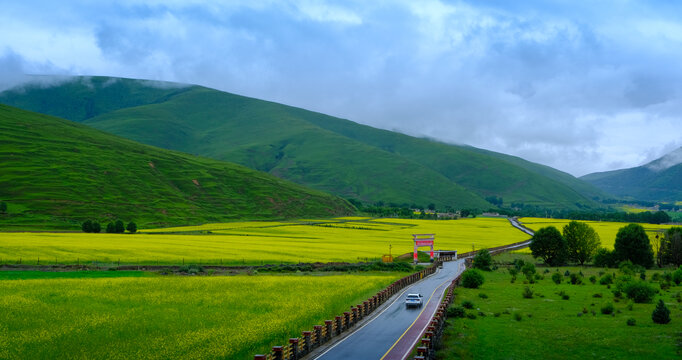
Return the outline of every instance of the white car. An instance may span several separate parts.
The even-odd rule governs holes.
[[[420,294],[407,294],[405,302],[406,308],[413,307],[411,306],[417,307],[421,307],[422,305],[422,295]]]

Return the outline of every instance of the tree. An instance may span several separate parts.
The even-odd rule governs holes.
[[[615,267],[615,261],[613,252],[607,249],[603,248],[599,248],[595,253],[593,261],[595,266],[602,267]]]
[[[114,223],[113,222],[109,222],[106,227],[106,233],[114,233],[116,232],[116,228]]]
[[[661,261],[663,265],[668,264],[672,264],[678,267],[682,264],[682,227],[670,227],[665,233],[665,235],[661,241],[660,249]]]
[[[82,225],[82,231],[86,233],[90,233],[93,232],[92,229],[92,221],[90,220],[86,220]]]
[[[101,231],[101,226],[99,222],[94,221],[93,223],[92,221],[92,227],[91,229],[93,233],[100,233]]]
[[[115,233],[124,233],[125,231],[125,226],[122,220],[117,220],[114,225],[115,227]]]
[[[539,229],[531,239],[530,247],[533,257],[537,258],[540,257],[547,265],[554,266],[562,265],[566,261],[567,255],[567,250],[566,243],[560,232],[555,227],[552,226]]]
[[[670,311],[665,305],[661,298],[658,303],[652,314],[652,319],[654,323],[661,324],[668,324],[671,320],[670,315]]]
[[[638,224],[630,224],[619,229],[617,234],[614,247],[614,257],[616,262],[629,260],[634,264],[644,266],[646,269],[652,267],[654,263],[653,258],[653,251],[651,247],[649,239],[643,227]]]
[[[473,267],[482,270],[487,271],[491,271],[492,257],[488,249],[481,249],[473,259]]]
[[[572,261],[579,262],[581,266],[587,261],[591,259],[601,244],[599,236],[594,229],[584,222],[572,221],[563,227],[563,236],[566,242],[568,253],[568,258]]]
[[[127,230],[131,233],[135,233],[137,231],[137,227],[135,223],[133,222],[129,222],[126,227]]]
[[[4,213],[3,214],[7,212],[7,203],[3,202],[0,202],[0,213]]]

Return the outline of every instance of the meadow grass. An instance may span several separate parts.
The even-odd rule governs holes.
[[[139,271],[0,271],[0,280],[12,280],[47,279],[62,279],[85,278],[103,278],[126,277],[145,277],[154,276],[155,273]]]
[[[202,264],[247,265],[309,262],[354,262],[379,259],[390,250],[395,256],[411,252],[413,248],[412,234],[436,233],[435,249],[469,251],[473,248],[492,247],[526,240],[528,236],[512,227],[507,220],[500,218],[477,218],[457,220],[405,220],[401,219],[351,220],[328,220],[296,222],[239,222],[155,230],[137,234],[36,233],[3,233],[0,239],[0,263],[12,263],[37,264],[40,257],[40,264],[88,262],[134,264],[165,264],[198,263]]]
[[[551,276],[558,268],[552,268],[536,284],[524,284],[525,277],[521,273],[515,283],[510,283],[511,278],[506,268],[484,273],[485,282],[480,289],[458,288],[453,306],[461,306],[463,301],[471,301],[475,306],[466,312],[475,315],[476,319],[462,318],[449,318],[442,347],[438,353],[438,359],[592,359],[598,358],[621,359],[668,359],[679,358],[682,339],[682,307],[675,297],[682,290],[682,286],[673,286],[669,290],[660,292],[651,304],[632,304],[626,299],[614,299],[614,294],[605,285],[591,284],[588,278],[593,275],[599,279],[599,271],[618,272],[612,269],[562,267],[557,270],[563,275],[565,271],[584,273],[583,285],[570,285],[565,276],[559,286],[551,280]],[[671,312],[672,322],[666,325],[654,324],[650,316],[659,298],[664,300]],[[608,303],[614,304],[614,313],[610,315],[601,314],[601,308]],[[529,287],[535,294],[529,299],[522,296],[525,287]],[[635,318],[636,326],[627,326],[626,321],[630,318]],[[545,267],[538,267],[538,273],[543,273]],[[647,279],[651,279],[652,271],[647,271]],[[568,300],[562,299],[562,292],[568,296]],[[485,294],[488,298],[482,298],[479,294]]]
[[[274,345],[284,345],[290,337],[300,336],[302,330],[309,330],[367,298],[405,274],[395,273],[353,275],[310,275],[200,276],[140,277],[15,280],[0,280],[0,359],[165,359],[172,358],[195,359],[251,359],[255,353],[265,353]]]

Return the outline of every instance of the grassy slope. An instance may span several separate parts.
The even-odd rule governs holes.
[[[127,221],[134,220],[143,225],[151,223],[166,224],[183,224],[246,218],[260,219],[308,216],[328,216],[352,213],[352,209],[345,201],[238,165],[155,148],[101,132],[76,123],[0,105],[0,198],[8,203],[10,215],[0,216],[0,225],[7,229],[8,224],[35,223],[37,219],[51,225],[57,222],[77,223],[89,217],[102,221],[119,217]]]
[[[582,179],[616,196],[655,201],[668,201],[675,202],[682,198],[682,164],[679,164],[659,172],[653,171],[645,166],[584,175]]]
[[[650,316],[656,304],[633,304],[632,310],[627,309],[628,299],[615,301],[611,290],[604,285],[592,284],[587,279],[594,274],[599,280],[599,269],[587,268],[570,268],[571,273],[581,271],[585,274],[585,285],[569,285],[565,277],[561,285],[552,283],[551,276],[555,269],[544,275],[544,279],[532,285],[523,285],[524,275],[519,275],[516,283],[510,284],[510,276],[504,267],[497,271],[484,273],[486,281],[480,289],[458,288],[455,306],[459,306],[465,299],[474,303],[474,309],[466,312],[477,314],[477,319],[449,319],[444,339],[444,346],[439,352],[438,359],[592,359],[600,358],[615,359],[673,359],[680,355],[680,347],[675,343],[681,340],[682,305],[673,298],[682,288],[677,286],[656,296],[656,301],[662,297],[671,311],[672,323],[665,325],[654,324]],[[601,314],[600,307],[609,302],[615,306],[615,316]],[[545,297],[523,298],[522,293],[526,286]],[[563,291],[570,296],[568,300],[562,300],[557,293]],[[636,326],[626,326],[627,318],[636,319]],[[522,321],[516,321],[513,317],[514,313],[521,313]],[[481,317],[476,309],[480,309],[487,316]],[[487,299],[479,298],[480,293],[487,294]],[[647,271],[647,278],[651,277],[654,271]],[[602,298],[594,298],[593,294],[601,294]],[[540,266],[537,272],[542,273],[544,269]],[[568,268],[559,268],[561,274]],[[583,307],[588,312],[583,315]]]
[[[75,121],[83,121],[97,128],[145,143],[235,162],[326,191],[371,202],[379,201],[425,205],[429,203],[444,206],[490,208],[483,198],[491,195],[502,196],[507,204],[513,201],[544,206],[573,207],[595,205],[590,198],[598,191],[567,174],[559,176],[538,166],[501,155],[468,147],[450,145],[376,129],[314,112],[195,86],[180,88],[155,88],[144,82],[129,80],[112,81],[108,78],[82,78],[77,81],[51,88],[33,88],[23,92],[6,92],[0,95],[0,101],[34,110],[63,116]],[[53,105],[56,103],[68,103],[68,111]],[[94,110],[87,112],[76,110],[88,106]],[[116,108],[114,99],[125,99]]]

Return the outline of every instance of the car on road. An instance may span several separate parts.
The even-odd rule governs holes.
[[[416,294],[412,293],[414,294],[407,294],[405,301],[406,308],[413,307],[421,307],[423,302],[422,301],[422,297],[424,297],[420,294]]]

